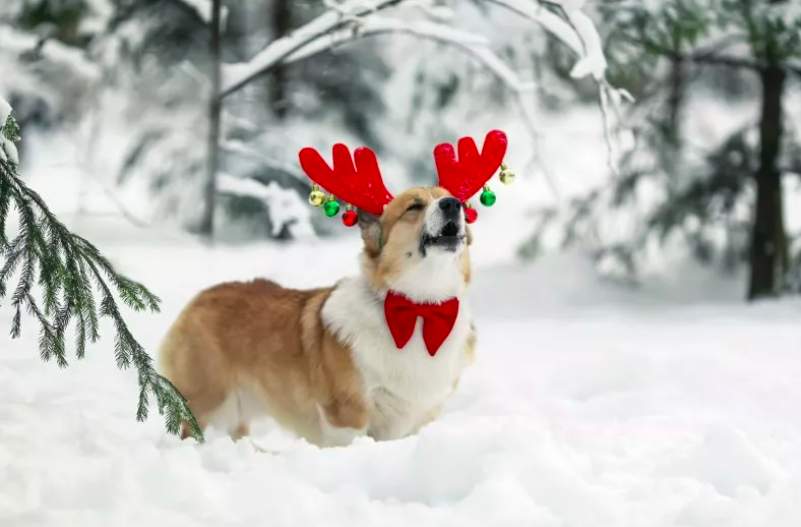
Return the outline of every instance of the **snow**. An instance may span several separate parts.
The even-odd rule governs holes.
[[[11,105],[0,95],[0,127],[4,126],[7,121],[9,116],[11,115],[12,109]]]
[[[87,12],[80,22],[80,31],[82,34],[95,35],[102,32],[113,18],[114,14],[114,6],[110,0],[86,0]]]
[[[543,28],[569,47],[575,53],[579,56],[584,55],[584,50],[581,39],[574,29],[564,20],[538,3],[532,2],[525,0],[488,0],[492,3],[495,3],[534,21],[540,24]]]
[[[180,0],[180,2],[195,10],[202,20],[207,23],[210,23],[212,19],[213,5],[213,0]],[[221,15],[221,23],[224,27],[228,11],[225,6],[222,6]]]
[[[47,59],[49,66],[55,69],[68,71],[70,75],[85,81],[95,81],[100,78],[101,73],[97,65],[88,59],[83,52],[53,39],[48,39],[41,47],[40,52],[43,58]],[[0,43],[5,55],[13,56],[9,53],[16,53],[23,54],[36,48],[40,43],[35,36],[9,25],[0,25]],[[8,78],[0,78],[0,87],[7,89],[8,84],[13,86],[14,74]],[[23,70],[17,65],[15,69]]]
[[[411,23],[380,16],[372,16],[360,22],[356,30],[349,28],[333,32],[317,39],[299,49],[285,58],[284,62],[293,62],[333,48],[343,43],[354,40],[354,33],[360,38],[383,33],[401,33],[423,38],[446,42],[467,48],[476,47],[483,48],[487,43],[485,38],[455,29],[443,24],[420,20]]]
[[[344,17],[356,20],[362,16],[376,12],[394,4],[396,0],[348,0],[337,6],[337,9],[330,9],[306,24],[286,36],[273,41],[247,63],[229,64],[224,65],[221,89],[221,94],[227,94],[234,91],[246,83],[256,75],[272,66],[316,39],[339,27]]]
[[[571,76],[577,79],[592,75],[594,79],[599,80],[603,79],[607,68],[607,63],[603,51],[603,45],[599,34],[592,20],[585,14],[579,11],[568,11],[568,16],[576,31],[581,38],[584,45],[584,56],[576,63],[571,71]]]
[[[5,161],[9,161],[14,164],[19,164],[19,157],[18,150],[15,144],[11,141],[3,137],[4,138],[0,138],[0,159]]]
[[[523,82],[518,76],[503,60],[488,47],[486,38],[442,24],[419,20],[412,22],[407,22],[379,16],[371,16],[358,24],[358,34],[362,37],[384,33],[401,33],[446,43],[459,48],[473,58],[494,75],[498,77],[509,89],[516,93],[523,93],[527,95],[536,88],[532,82]],[[353,29],[344,29],[319,38],[286,57],[284,62],[293,62],[326,50],[353,39]],[[232,72],[229,66],[227,71]]]
[[[141,425],[134,422],[135,376],[116,370],[107,340],[89,350],[88,358],[64,371],[39,360],[31,321],[20,341],[4,341],[0,364],[0,524],[7,526],[121,526],[148,523],[194,526],[411,525],[464,526],[505,525],[703,526],[794,525],[801,519],[796,497],[801,479],[800,361],[797,346],[799,304],[793,302],[749,308],[723,302],[705,305],[684,298],[667,302],[655,291],[625,293],[591,280],[578,260],[566,256],[534,267],[479,265],[473,295],[479,333],[479,358],[441,418],[416,437],[384,444],[362,439],[349,448],[318,450],[264,424],[253,440],[236,443],[212,433],[204,446],[165,435],[157,418]],[[151,351],[185,301],[201,287],[223,280],[267,276],[294,287],[327,284],[356,268],[356,235],[337,242],[310,242],[281,249],[274,246],[206,249],[189,241],[152,233],[146,237],[119,222],[72,222],[73,226],[100,244],[124,271],[149,285],[164,298],[163,314],[130,316],[133,331]],[[10,318],[4,310],[0,323],[6,332]],[[479,236],[473,252],[486,250]]]
[[[110,327],[103,330],[104,339],[65,371],[39,361],[35,323],[26,317],[21,341],[3,337],[0,361],[0,510],[2,527],[142,525],[207,526],[497,526],[792,526],[801,520],[797,499],[801,478],[801,357],[798,353],[798,320],[801,304],[794,301],[742,306],[741,276],[729,279],[691,267],[673,270],[672,279],[652,277],[636,290],[596,281],[589,262],[575,254],[548,257],[528,267],[509,260],[520,235],[516,218],[532,182],[523,179],[520,186],[497,188],[503,206],[483,213],[474,227],[475,276],[471,293],[479,335],[478,358],[440,418],[415,437],[380,444],[364,438],[348,448],[321,450],[296,440],[266,422],[255,429],[253,439],[236,443],[211,431],[204,446],[166,435],[156,415],[143,425],[133,420],[137,386],[133,372],[120,372],[114,365]],[[360,243],[355,232],[333,241],[308,240],[290,245],[202,246],[185,235],[135,228],[116,217],[76,216],[58,202],[60,192],[33,169],[30,183],[41,190],[71,227],[97,244],[123,272],[151,287],[164,301],[162,314],[129,314],[131,330],[152,351],[184,303],[202,288],[226,280],[266,277],[296,288],[326,285],[356,270]],[[0,308],[0,332],[7,335],[11,318],[7,307]],[[595,158],[603,158],[603,149],[597,136]]]
[[[0,133],[0,160],[9,161],[15,164],[19,163],[18,151],[15,144]],[[11,105],[0,95],[0,130],[4,127],[12,111]]]
[[[279,62],[297,60],[314,54],[355,38],[359,34],[365,35],[390,32],[401,32],[424,38],[432,38],[460,45],[477,57],[482,63],[506,82],[510,82],[506,73],[499,73],[499,68],[508,69],[502,62],[485,48],[468,46],[472,36],[447,27],[443,24],[423,20],[409,21],[393,20],[375,16],[378,12],[396,4],[390,0],[349,0],[340,4],[329,4],[329,10],[286,36],[272,42],[247,62],[224,65],[221,94],[228,94],[238,89],[254,77]],[[544,8],[538,3],[525,0],[487,0],[537,22],[571,49],[580,57],[571,74],[577,79],[591,74],[597,80],[603,78],[607,66],[600,37],[592,20],[580,10],[584,2],[575,0],[561,2],[571,24]],[[400,7],[426,8],[426,1],[400,2]],[[449,20],[451,12],[446,7],[447,15],[436,16],[436,10],[433,17],[445,21]],[[343,20],[353,22],[352,26],[341,27]]]
[[[415,437],[389,443],[360,440],[350,448],[318,450],[263,422],[251,441],[235,443],[212,432],[203,446],[166,435],[157,414],[144,424],[135,423],[136,374],[115,369],[111,328],[104,328],[102,341],[65,371],[39,360],[35,323],[26,316],[21,340],[9,340],[9,308],[0,309],[0,527],[169,525],[195,527],[416,525],[457,526],[750,527],[799,525],[798,490],[801,486],[801,357],[798,352],[798,300],[743,306],[744,276],[725,277],[659,254],[657,274],[646,268],[640,288],[628,288],[595,279],[593,265],[581,254],[549,255],[528,266],[513,261],[514,253],[531,231],[531,208],[552,203],[543,180],[525,161],[531,157],[524,123],[498,111],[450,116],[458,132],[481,137],[489,127],[500,126],[512,137],[508,162],[520,175],[513,186],[492,185],[500,202],[491,209],[481,209],[473,249],[476,270],[471,291],[479,336],[478,357],[441,417]],[[91,196],[78,193],[86,171],[77,165],[78,148],[25,134],[37,166],[24,168],[26,180],[70,226],[96,243],[125,274],[142,281],[164,299],[162,314],[127,314],[134,335],[152,352],[181,307],[202,288],[223,281],[267,277],[296,288],[328,285],[356,269],[359,239],[351,229],[338,240],[307,239],[290,245],[202,246],[185,234],[132,227],[93,185]],[[566,198],[607,180],[603,127],[596,108],[579,108],[567,113],[538,113],[543,158]],[[698,115],[687,137],[713,143],[743,120],[742,112],[720,102],[690,107]],[[220,188],[269,200],[291,200],[270,213],[314,214],[304,201],[278,187],[222,177]],[[289,153],[306,144],[328,147],[334,124],[320,119],[313,128],[296,124],[272,129]],[[145,217],[151,205],[148,193],[136,198],[125,188],[125,205]],[[113,132],[94,147],[102,162],[120,148]],[[382,161],[382,170],[399,183],[391,158]],[[389,109],[404,115],[402,104]],[[424,143],[417,134],[408,142]]]
[[[311,223],[311,215],[312,211],[307,202],[301,200],[296,191],[292,189],[282,187],[274,181],[264,184],[253,179],[241,178],[226,174],[221,174],[218,178],[218,192],[241,196],[249,196],[261,200],[267,205],[272,227],[272,235],[277,237],[284,227],[288,227],[293,239],[309,238],[314,237],[314,230]]]

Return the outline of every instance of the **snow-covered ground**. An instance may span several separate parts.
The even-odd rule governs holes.
[[[395,526],[621,526],[789,526],[801,523],[801,394],[800,303],[788,302],[750,307],[739,305],[740,287],[686,271],[684,289],[666,282],[628,291],[597,283],[585,263],[571,255],[547,259],[530,267],[500,263],[485,254],[497,246],[486,230],[473,247],[478,261],[473,296],[479,331],[478,358],[442,417],[415,437],[383,444],[364,439],[347,448],[321,450],[295,440],[265,424],[251,441],[237,442],[212,434],[204,446],[166,435],[157,415],[144,424],[134,422],[136,391],[134,374],[116,370],[108,339],[90,349],[87,358],[65,370],[39,361],[35,324],[28,320],[22,340],[8,339],[9,313],[0,309],[0,521],[2,527],[69,526]],[[66,217],[74,228],[98,242],[123,272],[143,281],[164,299],[162,314],[129,316],[134,334],[152,351],[182,304],[200,288],[221,280],[266,276],[296,287],[324,284],[354,270],[358,246],[354,237],[282,248],[268,245],[204,248],[181,236],[136,229],[114,218]],[[717,290],[713,298],[697,292]]]
[[[725,278],[681,263],[667,253],[658,273],[646,273],[637,290],[596,281],[591,265],[579,255],[548,256],[528,266],[513,262],[515,250],[531,231],[529,207],[552,200],[542,179],[522,174],[514,187],[494,186],[500,201],[492,210],[482,209],[475,227],[473,300],[479,333],[478,359],[441,418],[414,437],[386,444],[363,440],[348,448],[317,450],[264,423],[251,441],[234,442],[211,433],[203,446],[166,435],[157,414],[144,424],[134,422],[137,390],[134,373],[115,369],[110,332],[67,370],[39,361],[36,324],[26,318],[21,340],[9,340],[10,313],[0,307],[0,527],[249,526],[391,526],[728,527],[797,526],[801,521],[801,324],[801,302],[791,301],[749,307],[742,304],[744,277]],[[69,144],[33,135],[25,138],[29,149],[48,153],[23,170],[30,183],[69,225],[99,245],[123,273],[143,282],[164,299],[162,314],[129,314],[132,331],[152,351],[183,304],[203,287],[225,280],[267,277],[295,287],[325,285],[355,271],[359,244],[354,232],[331,241],[312,240],[288,246],[264,244],[205,248],[184,235],[137,228],[116,216],[117,209],[81,165],[80,150]],[[566,196],[598,182],[605,172],[605,154],[598,115],[580,111],[572,118],[549,119],[542,154]],[[147,196],[129,188],[120,200],[147,219]],[[513,147],[510,164],[523,165],[529,153]],[[100,160],[95,173],[115,173]],[[78,205],[92,214],[75,216]],[[566,147],[584,155],[567,155]]]
[[[515,251],[532,230],[531,206],[553,204],[555,199],[539,170],[546,168],[565,199],[609,179],[601,118],[596,108],[574,108],[565,114],[538,110],[541,166],[534,166],[525,128],[517,115],[475,110],[472,99],[466,105],[447,114],[465,134],[480,134],[500,125],[512,138],[508,162],[520,174],[515,187],[493,186],[500,201],[492,210],[480,209],[473,250],[476,272],[471,294],[479,333],[478,360],[439,419],[411,438],[383,444],[364,439],[347,448],[321,450],[296,440],[265,422],[240,443],[210,432],[204,445],[167,435],[156,411],[145,424],[134,422],[137,389],[134,371],[119,371],[114,364],[112,330],[66,371],[39,360],[36,322],[24,318],[22,339],[9,339],[11,313],[0,306],[0,527],[226,527],[409,526],[500,527],[797,527],[801,522],[801,304],[798,300],[743,306],[744,277],[725,277],[684,263],[684,256],[670,253],[646,266],[638,289],[598,282],[591,265],[579,254],[550,255],[526,266],[514,261]],[[69,225],[99,245],[121,271],[145,284],[164,299],[162,314],[126,314],[134,335],[152,352],[179,310],[199,289],[222,281],[266,277],[297,288],[325,285],[355,271],[359,244],[354,232],[332,241],[309,240],[289,246],[262,244],[205,248],[183,234],[133,227],[118,216],[119,203],[147,222],[153,203],[145,181],[130,181],[114,205],[102,188],[114,185],[128,135],[113,128],[131,126],[115,112],[97,112],[73,135],[48,138],[26,133],[24,147],[37,154],[22,174]],[[411,45],[395,47],[394,78],[383,97],[392,102],[382,130],[389,142],[419,147],[417,134],[394,130],[406,122],[422,60],[433,78],[453,72],[452,55],[423,55]],[[715,144],[754,116],[757,104],[710,103],[701,96],[688,110],[687,143],[699,147]],[[494,25],[480,12],[465,29],[513,44],[530,53],[529,26],[499,9]],[[328,139],[330,123],[321,120],[312,127],[276,129],[287,151]],[[799,192],[788,193],[787,223],[794,232],[801,224]],[[381,160],[392,190],[404,181],[389,160]],[[91,77],[98,72],[67,54],[73,69]],[[183,0],[203,12],[208,0]],[[614,228],[628,233],[632,222],[611,222]],[[786,108],[796,122],[795,108],[796,92]]]

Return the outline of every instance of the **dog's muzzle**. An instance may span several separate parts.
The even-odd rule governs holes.
[[[464,216],[461,203],[458,199],[451,197],[439,198],[430,208],[426,218],[424,230],[421,239],[421,249],[424,255],[426,248],[435,247],[454,252],[460,248],[465,238]]]

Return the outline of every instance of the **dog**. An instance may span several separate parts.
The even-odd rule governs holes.
[[[251,422],[266,416],[309,443],[323,447],[345,446],[361,435],[380,441],[405,438],[437,418],[475,356],[476,333],[467,296],[471,273],[469,249],[473,239],[467,222],[475,218],[466,202],[501,166],[507,138],[500,130],[488,133],[481,155],[470,137],[459,140],[459,160],[450,144],[439,145],[435,151],[441,186],[412,188],[393,198],[383,185],[374,153],[365,148],[355,150],[355,169],[347,146],[334,145],[334,170],[312,148],[301,151],[301,165],[312,180],[358,208],[355,222],[364,240],[360,273],[326,288],[303,290],[289,289],[268,280],[219,284],[200,293],[184,308],[166,334],[159,351],[159,371],[182,392],[202,429],[213,427],[238,439],[248,435]],[[188,423],[183,424],[181,437],[191,436]]]

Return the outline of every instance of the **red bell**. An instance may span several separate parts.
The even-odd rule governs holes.
[[[347,210],[342,216],[342,223],[348,227],[352,227],[356,225],[358,221],[358,214],[352,210]]]
[[[465,215],[465,219],[468,224],[473,224],[477,219],[478,215],[477,210],[471,207],[465,206],[464,211]]]

